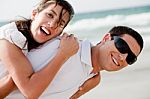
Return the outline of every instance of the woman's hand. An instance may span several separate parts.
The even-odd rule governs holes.
[[[7,75],[1,79],[0,80],[0,99],[3,99],[4,98],[15,89],[16,89],[16,87],[10,75],[9,74]]]
[[[66,33],[65,32],[61,38],[60,44],[59,47],[59,52],[61,52],[61,54],[67,58],[68,58],[76,53],[77,53],[77,52],[79,48],[79,44],[77,39],[76,36],[75,38],[73,34],[69,35]]]

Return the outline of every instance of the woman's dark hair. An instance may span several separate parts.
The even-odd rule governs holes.
[[[27,43],[28,44],[27,48],[28,46],[28,51],[29,51],[34,48],[36,48],[41,45],[41,43],[36,42],[33,38],[31,34],[30,28],[31,22],[32,21],[27,19],[25,20],[20,20],[15,22],[18,29],[26,38],[27,40],[25,43],[24,47],[25,47]],[[22,47],[22,49],[23,49],[23,48]]]
[[[29,51],[34,48],[36,48],[43,43],[39,43],[34,40],[31,34],[30,28],[32,20],[30,19],[28,19],[24,18],[24,19],[16,21],[15,22],[18,29],[26,38],[27,40],[25,44],[29,43],[28,44],[28,49]],[[72,6],[65,0],[41,0],[41,1],[36,8],[37,11],[40,12],[49,6],[49,4],[53,3],[57,4],[55,6],[59,5],[63,7],[63,8],[60,15],[59,19],[61,19],[63,14],[63,12],[62,14],[63,10],[66,10],[69,14],[70,16],[68,21],[66,25],[67,25],[74,15],[74,11]]]
[[[131,36],[136,40],[140,47],[140,53],[142,51],[143,47],[143,42],[144,44],[142,36],[136,31],[131,28],[130,28],[126,26],[116,26],[112,28],[109,32],[112,37],[115,36],[122,36],[123,34],[127,34]]]
[[[39,4],[36,9],[37,9],[38,12],[40,12],[47,7],[48,7],[49,4],[53,3],[57,4],[55,6],[59,5],[63,7],[63,9],[61,10],[63,11],[64,8],[69,14],[70,15],[68,23],[70,21],[74,15],[74,10],[70,3],[69,3],[65,0],[42,0]],[[61,19],[62,13],[62,11],[61,13],[60,17]]]

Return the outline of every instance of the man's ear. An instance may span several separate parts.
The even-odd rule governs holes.
[[[102,42],[106,42],[107,40],[111,40],[111,36],[110,33],[106,33],[108,34],[105,34],[102,40]]]
[[[31,20],[34,20],[36,15],[38,14],[38,12],[35,8],[32,12],[31,16]]]

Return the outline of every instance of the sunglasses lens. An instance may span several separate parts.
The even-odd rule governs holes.
[[[130,65],[134,63],[135,61],[136,63],[137,58],[134,54],[130,53],[130,55],[128,52],[128,55],[126,59],[127,63]]]
[[[125,41],[119,38],[116,38],[114,42],[115,42],[115,45],[119,52],[123,54],[128,53],[129,48]]]
[[[128,53],[128,55],[126,59],[127,63],[130,65],[134,63],[137,59],[136,55],[131,51],[128,45],[124,40],[117,36],[115,36],[113,37],[115,45],[119,52],[123,54]]]

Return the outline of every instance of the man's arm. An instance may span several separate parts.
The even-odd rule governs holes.
[[[4,78],[0,79],[0,99],[3,99],[4,98],[16,88],[16,87],[10,75],[6,75]]]
[[[86,81],[85,82],[74,95],[69,98],[72,99],[77,99],[78,98],[89,91],[95,87],[100,83],[100,78],[101,80],[99,72],[98,74],[91,78]]]

